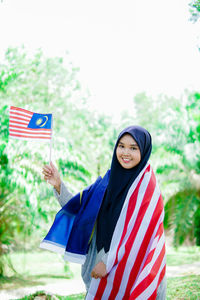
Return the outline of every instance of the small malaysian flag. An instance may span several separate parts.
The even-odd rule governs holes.
[[[9,133],[10,137],[15,139],[32,140],[51,140],[52,134],[52,114],[42,114],[36,113],[20,108],[12,106],[10,108],[9,129]]]

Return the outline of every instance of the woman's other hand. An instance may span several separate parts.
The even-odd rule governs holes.
[[[91,277],[96,279],[99,278],[105,277],[107,275],[106,266],[101,260],[93,269],[91,273]]]
[[[55,166],[54,166],[52,162],[51,161],[50,165],[45,165],[42,170],[42,172],[44,175],[44,179],[56,189],[56,190],[60,195],[60,189],[61,181],[59,173]]]

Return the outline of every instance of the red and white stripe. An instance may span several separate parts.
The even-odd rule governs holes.
[[[94,299],[116,300],[129,299],[156,299],[157,289],[165,274],[165,243],[163,226],[164,210],[162,197],[153,172],[149,164],[143,170],[136,179],[129,190],[114,232],[108,257],[107,266],[108,275],[104,278],[100,279],[92,279],[90,287],[86,298],[87,300]]]
[[[9,134],[10,138],[27,140],[28,139],[35,140],[39,139],[40,140],[50,140],[51,138],[51,133],[52,133],[51,129],[34,129],[28,128],[28,125],[33,115],[33,112],[20,108],[12,106],[10,107],[9,122]]]

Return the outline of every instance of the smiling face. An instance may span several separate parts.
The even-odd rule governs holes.
[[[141,155],[140,150],[136,142],[130,134],[126,134],[122,136],[122,137],[119,141],[117,146],[116,153],[117,158],[121,166],[126,169],[130,169],[138,165],[141,160]]]

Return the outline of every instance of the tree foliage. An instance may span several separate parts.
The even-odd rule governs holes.
[[[89,184],[99,175],[103,175],[110,166],[112,152],[118,132],[123,128],[131,124],[139,124],[150,130],[153,140],[153,147],[151,162],[158,176],[165,203],[165,228],[174,231],[174,244],[178,245],[184,242],[188,237],[200,245],[200,156],[199,151],[200,147],[200,94],[196,92],[187,92],[179,99],[162,95],[156,98],[149,96],[144,93],[139,94],[134,98],[132,109],[122,112],[121,118],[116,126],[109,117],[89,110],[87,104],[88,92],[83,89],[78,79],[78,68],[71,63],[67,54],[64,58],[55,57],[51,58],[45,57],[40,49],[31,56],[24,48],[9,48],[5,54],[5,59],[0,66],[0,124],[1,128],[0,137],[0,210],[1,214],[0,225],[0,276],[4,271],[5,263],[1,254],[14,249],[37,247],[45,234],[59,206],[53,196],[52,191],[43,180],[41,174],[42,166],[49,161],[49,143],[44,143],[9,139],[8,133],[9,115],[9,106],[12,105],[24,108],[39,113],[53,113],[53,160],[57,165],[71,192],[75,193]]]
[[[137,123],[148,129],[151,133],[153,141],[153,145],[151,162],[158,176],[160,183],[162,192],[165,202],[165,229],[174,229],[174,244],[177,246],[181,244],[188,238],[192,241],[196,239],[196,244],[199,245],[200,227],[199,211],[200,207],[200,148],[200,94],[196,92],[192,93],[186,92],[180,100],[162,95],[154,99],[144,93],[138,95],[134,98],[133,109]],[[128,124],[130,121],[130,115],[123,120]]]
[[[1,125],[0,142],[0,164],[1,170],[0,179],[0,189],[1,193],[0,200],[1,219],[0,224],[0,254],[10,249],[31,248],[39,245],[40,240],[44,237],[48,226],[46,222],[51,223],[54,216],[59,206],[53,195],[52,191],[41,177],[42,166],[49,161],[49,143],[15,140],[9,139],[8,133],[9,115],[9,106],[12,105],[24,108],[39,113],[53,113],[53,160],[61,171],[63,180],[67,182],[69,189],[74,193],[88,185],[98,175],[102,175],[109,166],[109,139],[112,139],[112,128],[110,120],[88,111],[87,102],[88,95],[81,87],[78,77],[78,68],[74,67],[67,56],[63,58],[46,58],[40,49],[34,55],[30,55],[24,48],[9,48],[6,53],[4,61],[1,65],[0,84],[0,121]],[[3,267],[5,263],[1,259],[0,264],[0,274],[3,274]],[[102,145],[107,139],[106,143],[102,152]],[[104,152],[103,157],[99,154]]]
[[[190,6],[191,19],[193,22],[197,22],[198,18],[199,20],[200,14],[200,0],[194,0],[189,4]]]

